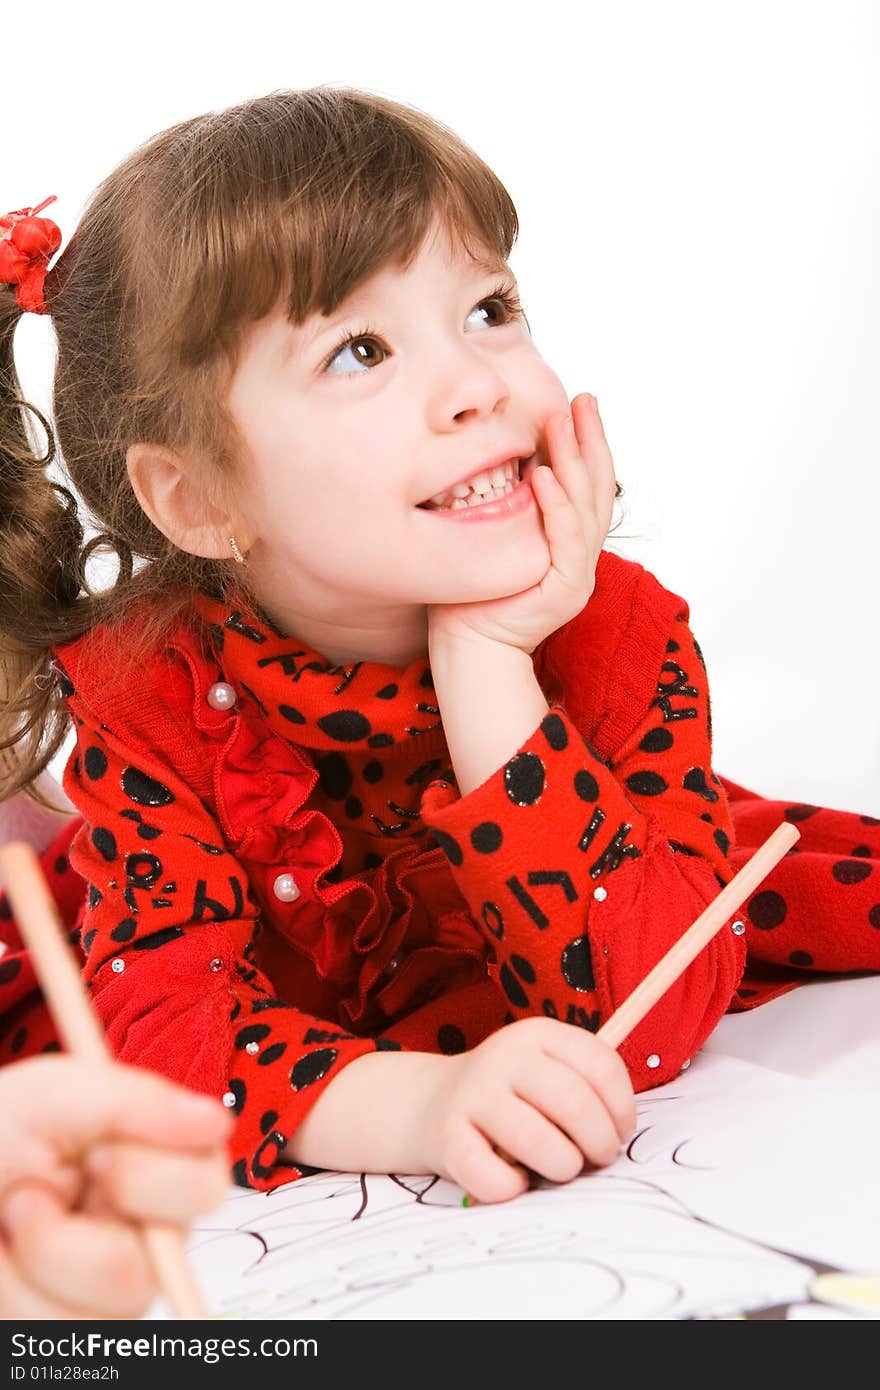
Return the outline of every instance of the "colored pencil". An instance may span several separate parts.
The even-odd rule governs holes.
[[[783,821],[751,857],[595,1034],[616,1049],[620,1045],[745,900],[801,836],[793,823]],[[476,1205],[477,1199],[466,1193],[462,1205]],[[505,1161],[516,1164],[516,1160],[498,1149]]]

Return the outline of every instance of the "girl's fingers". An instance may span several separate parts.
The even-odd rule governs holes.
[[[588,450],[588,457],[592,473],[594,490],[600,523],[603,529],[603,536],[607,535],[613,515],[613,509],[616,496],[616,477],[613,457],[607,443],[601,417],[594,397],[593,405],[588,412],[591,418],[591,427],[594,431],[595,444]]]
[[[491,1133],[492,1140],[501,1146],[510,1157],[552,1181],[567,1182],[577,1175],[583,1167],[583,1154],[567,1135],[550,1120],[541,1108],[521,1097],[519,1082],[517,1078],[517,1095],[510,1092],[499,1094],[494,1100],[490,1112],[477,1118],[477,1122]]]
[[[166,1222],[188,1225],[196,1215],[213,1210],[223,1201],[231,1182],[226,1157],[220,1153],[188,1155],[124,1141],[105,1143],[93,1150],[85,1160],[86,1169],[116,1212],[128,1218]]]
[[[576,1175],[583,1166],[584,1159],[600,1167],[611,1163],[619,1156],[622,1137],[618,1131],[616,1121],[595,1089],[568,1065],[543,1052],[524,1061],[516,1076],[515,1085],[516,1094],[542,1115],[570,1140],[570,1147],[576,1151],[578,1160],[576,1170],[553,1176],[555,1181],[565,1181]]]
[[[601,1100],[615,1123],[621,1142],[631,1137],[636,1125],[636,1108],[632,1085],[626,1066],[618,1052],[590,1033],[575,1026],[560,1023],[559,1027],[552,1030],[552,1035],[542,1040],[541,1049],[548,1057],[552,1057],[571,1068],[590,1084]]]
[[[548,442],[547,457],[564,496],[571,504],[577,514],[581,518],[590,499],[590,480],[584,468],[583,444],[572,408],[572,413],[567,412],[554,416],[548,424]]]
[[[22,1185],[6,1196],[1,1218],[9,1254],[25,1283],[46,1300],[83,1309],[86,1316],[138,1318],[153,1297],[156,1287],[146,1259],[143,1243],[135,1228],[118,1221],[104,1220],[67,1211],[49,1188]]]
[[[528,1189],[528,1174],[521,1168],[507,1161],[493,1146],[493,1141],[472,1123],[463,1120],[456,1133],[448,1140],[447,1151],[448,1175],[482,1203],[499,1202],[509,1200]]]
[[[612,458],[594,397],[588,393],[582,393],[573,399],[570,411],[551,417],[547,427],[548,445],[547,456],[561,489],[559,500],[567,499],[577,515],[583,533],[588,535],[598,522],[603,541],[611,522],[616,483]]]
[[[532,475],[532,484],[542,511],[542,523],[552,559],[552,572],[573,588],[579,590],[585,584],[587,577],[584,572],[586,560],[583,517],[577,507],[573,505],[569,494],[558,477],[556,464],[552,469],[544,465],[538,466]]]

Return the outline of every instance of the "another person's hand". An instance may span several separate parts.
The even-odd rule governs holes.
[[[23,1060],[0,1069],[0,1317],[22,1319],[137,1318],[159,1291],[135,1222],[173,1223],[185,1229],[198,1214],[213,1210],[223,1199],[231,1179],[226,1147],[232,1119],[218,1102],[178,1086],[150,1072],[113,1063],[89,1064],[63,1054]]]
[[[635,1099],[629,1074],[617,1051],[589,1032],[554,1019],[526,1018],[505,1026],[471,1050],[448,1058],[431,1076],[436,1078],[417,1116],[427,1146],[425,1157],[432,1170],[458,1183],[481,1202],[505,1202],[525,1190],[529,1178],[520,1164],[555,1182],[568,1182],[581,1172],[585,1160],[599,1167],[613,1162],[636,1123]]]

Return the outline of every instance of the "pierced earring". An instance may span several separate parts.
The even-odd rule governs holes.
[[[230,544],[235,561],[241,564],[245,564],[245,559],[233,534],[230,538]]]

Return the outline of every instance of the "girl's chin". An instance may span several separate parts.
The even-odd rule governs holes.
[[[453,603],[460,604],[489,602],[522,593],[541,583],[547,573],[550,561],[545,546],[545,553],[532,564],[527,564],[522,556],[513,566],[509,563],[495,565],[487,562],[487,556],[480,555],[479,580],[467,591],[463,589],[445,593],[432,601],[438,603]]]

